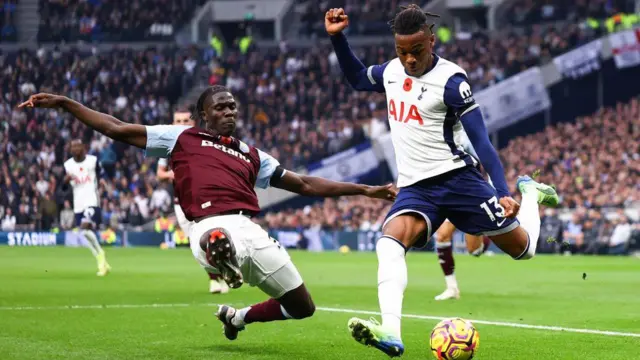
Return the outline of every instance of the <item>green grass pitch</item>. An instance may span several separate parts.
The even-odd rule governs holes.
[[[309,320],[250,325],[234,343],[226,340],[214,315],[215,304],[222,302],[237,306],[248,305],[262,300],[266,297],[256,289],[246,286],[227,295],[208,295],[208,280],[187,250],[131,249],[108,249],[108,257],[114,271],[106,278],[95,277],[95,263],[88,250],[73,248],[18,248],[0,247],[0,359],[207,359],[211,360],[252,359],[385,359],[385,355],[352,341],[345,325],[351,316],[369,317],[348,311],[377,311],[376,260],[374,253],[291,253],[320,310]],[[474,258],[467,256],[456,256],[456,270],[462,293],[460,301],[435,302],[432,297],[444,289],[444,280],[434,254],[409,253],[409,286],[405,295],[404,310],[405,314],[448,317],[454,316],[491,322],[475,324],[480,334],[479,359],[581,359],[616,360],[640,358],[640,259],[617,257],[539,257],[527,262],[516,262],[504,256]],[[404,318],[403,337],[406,348],[405,359],[432,359],[428,345],[429,332],[438,320],[421,318]],[[562,327],[627,333],[627,336],[509,327],[494,322]]]

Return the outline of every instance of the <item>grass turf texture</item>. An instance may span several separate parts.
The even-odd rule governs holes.
[[[108,249],[108,258],[114,272],[104,279],[95,276],[95,262],[88,250],[73,248],[0,248],[0,359],[348,359],[385,359],[385,355],[352,341],[345,325],[351,316],[369,316],[320,310],[309,320],[250,325],[235,342],[227,342],[214,315],[214,302],[240,306],[264,300],[265,296],[256,289],[247,286],[225,295],[208,295],[208,279],[186,249],[163,251],[156,249]],[[516,262],[504,256],[475,258],[458,255],[456,271],[462,292],[461,301],[435,302],[432,297],[444,289],[444,281],[434,254],[409,253],[409,284],[404,303],[404,313],[447,317],[452,316],[491,321],[640,333],[640,260],[636,258],[610,257],[538,257],[532,261]],[[477,359],[638,359],[640,338],[514,328],[476,323],[481,341]],[[378,311],[376,281],[377,262],[374,253],[291,253],[319,307]],[[406,348],[405,359],[431,359],[428,344],[429,332],[438,320],[408,318],[403,320],[403,338]],[[68,309],[67,305],[136,305],[129,307]],[[174,306],[153,307],[149,304],[179,304]],[[23,306],[40,307],[36,309],[16,309]]]

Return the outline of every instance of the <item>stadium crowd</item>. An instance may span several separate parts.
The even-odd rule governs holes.
[[[179,30],[179,26],[189,20],[194,10],[205,2],[204,0],[139,0],[133,1],[124,6],[116,2],[97,0],[84,1],[74,0],[39,0],[40,22],[38,37],[39,42],[66,42],[85,41],[90,42],[103,41],[107,42],[124,41],[146,41],[167,39],[172,41],[174,33]]]
[[[515,25],[527,25],[566,20],[574,21],[588,18],[603,19],[622,11],[633,11],[635,5],[633,0],[524,0],[515,0],[507,3],[508,8],[507,17]]]
[[[131,122],[146,124],[166,123],[171,116],[171,104],[180,96],[183,85],[188,88],[197,57],[187,49],[179,52],[172,48],[139,51],[115,50],[103,53],[76,50],[62,51],[58,49],[33,52],[25,50],[0,56],[3,70],[0,74],[0,87],[2,94],[0,101],[0,173],[2,180],[0,187],[0,211],[3,217],[11,213],[16,214],[15,227],[47,229],[55,223],[68,224],[59,220],[66,217],[58,215],[70,209],[71,191],[60,182],[63,176],[62,164],[70,157],[68,144],[71,139],[82,138],[102,163],[104,171],[101,187],[104,223],[140,225],[170,208],[171,198],[165,188],[156,185],[153,162],[144,159],[141,152],[118,143],[88,129],[66,114],[52,110],[17,110],[16,105],[30,94],[39,91],[62,93],[86,104]]]

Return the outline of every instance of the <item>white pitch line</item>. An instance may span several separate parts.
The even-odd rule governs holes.
[[[589,329],[570,328],[554,326],[536,325],[522,324],[518,323],[500,322],[481,320],[466,319],[473,323],[496,326],[531,329],[538,330],[543,330],[561,332],[568,332],[589,334],[610,336],[629,337],[636,337],[640,338],[640,333],[630,333]],[[351,309],[317,307],[318,310],[333,312],[373,315],[380,315],[379,312],[361,310]],[[407,314],[403,314],[402,318],[408,318],[426,320],[442,320],[448,317]]]
[[[123,304],[101,305],[80,305],[58,306],[8,306],[0,307],[0,311],[18,311],[41,310],[75,310],[108,309],[125,309],[148,308],[164,308],[204,306],[211,307],[217,306],[217,304],[209,303],[192,304],[188,303],[177,303],[169,304],[156,303],[152,304]],[[597,335],[640,338],[640,333],[631,333],[590,329],[571,328],[555,326],[535,325],[516,323],[467,319],[474,323],[486,325],[527,329],[577,333]],[[363,310],[325,307],[316,307],[317,310],[328,312],[341,313],[371,315],[375,315],[380,316],[379,312]],[[426,320],[441,320],[447,318],[442,316],[416,315],[414,314],[402,314],[403,318]]]

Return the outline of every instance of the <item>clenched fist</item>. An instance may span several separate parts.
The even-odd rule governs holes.
[[[328,10],[325,15],[325,26],[326,30],[329,35],[335,35],[343,31],[349,24],[349,19],[345,12],[343,8],[334,8]]]

